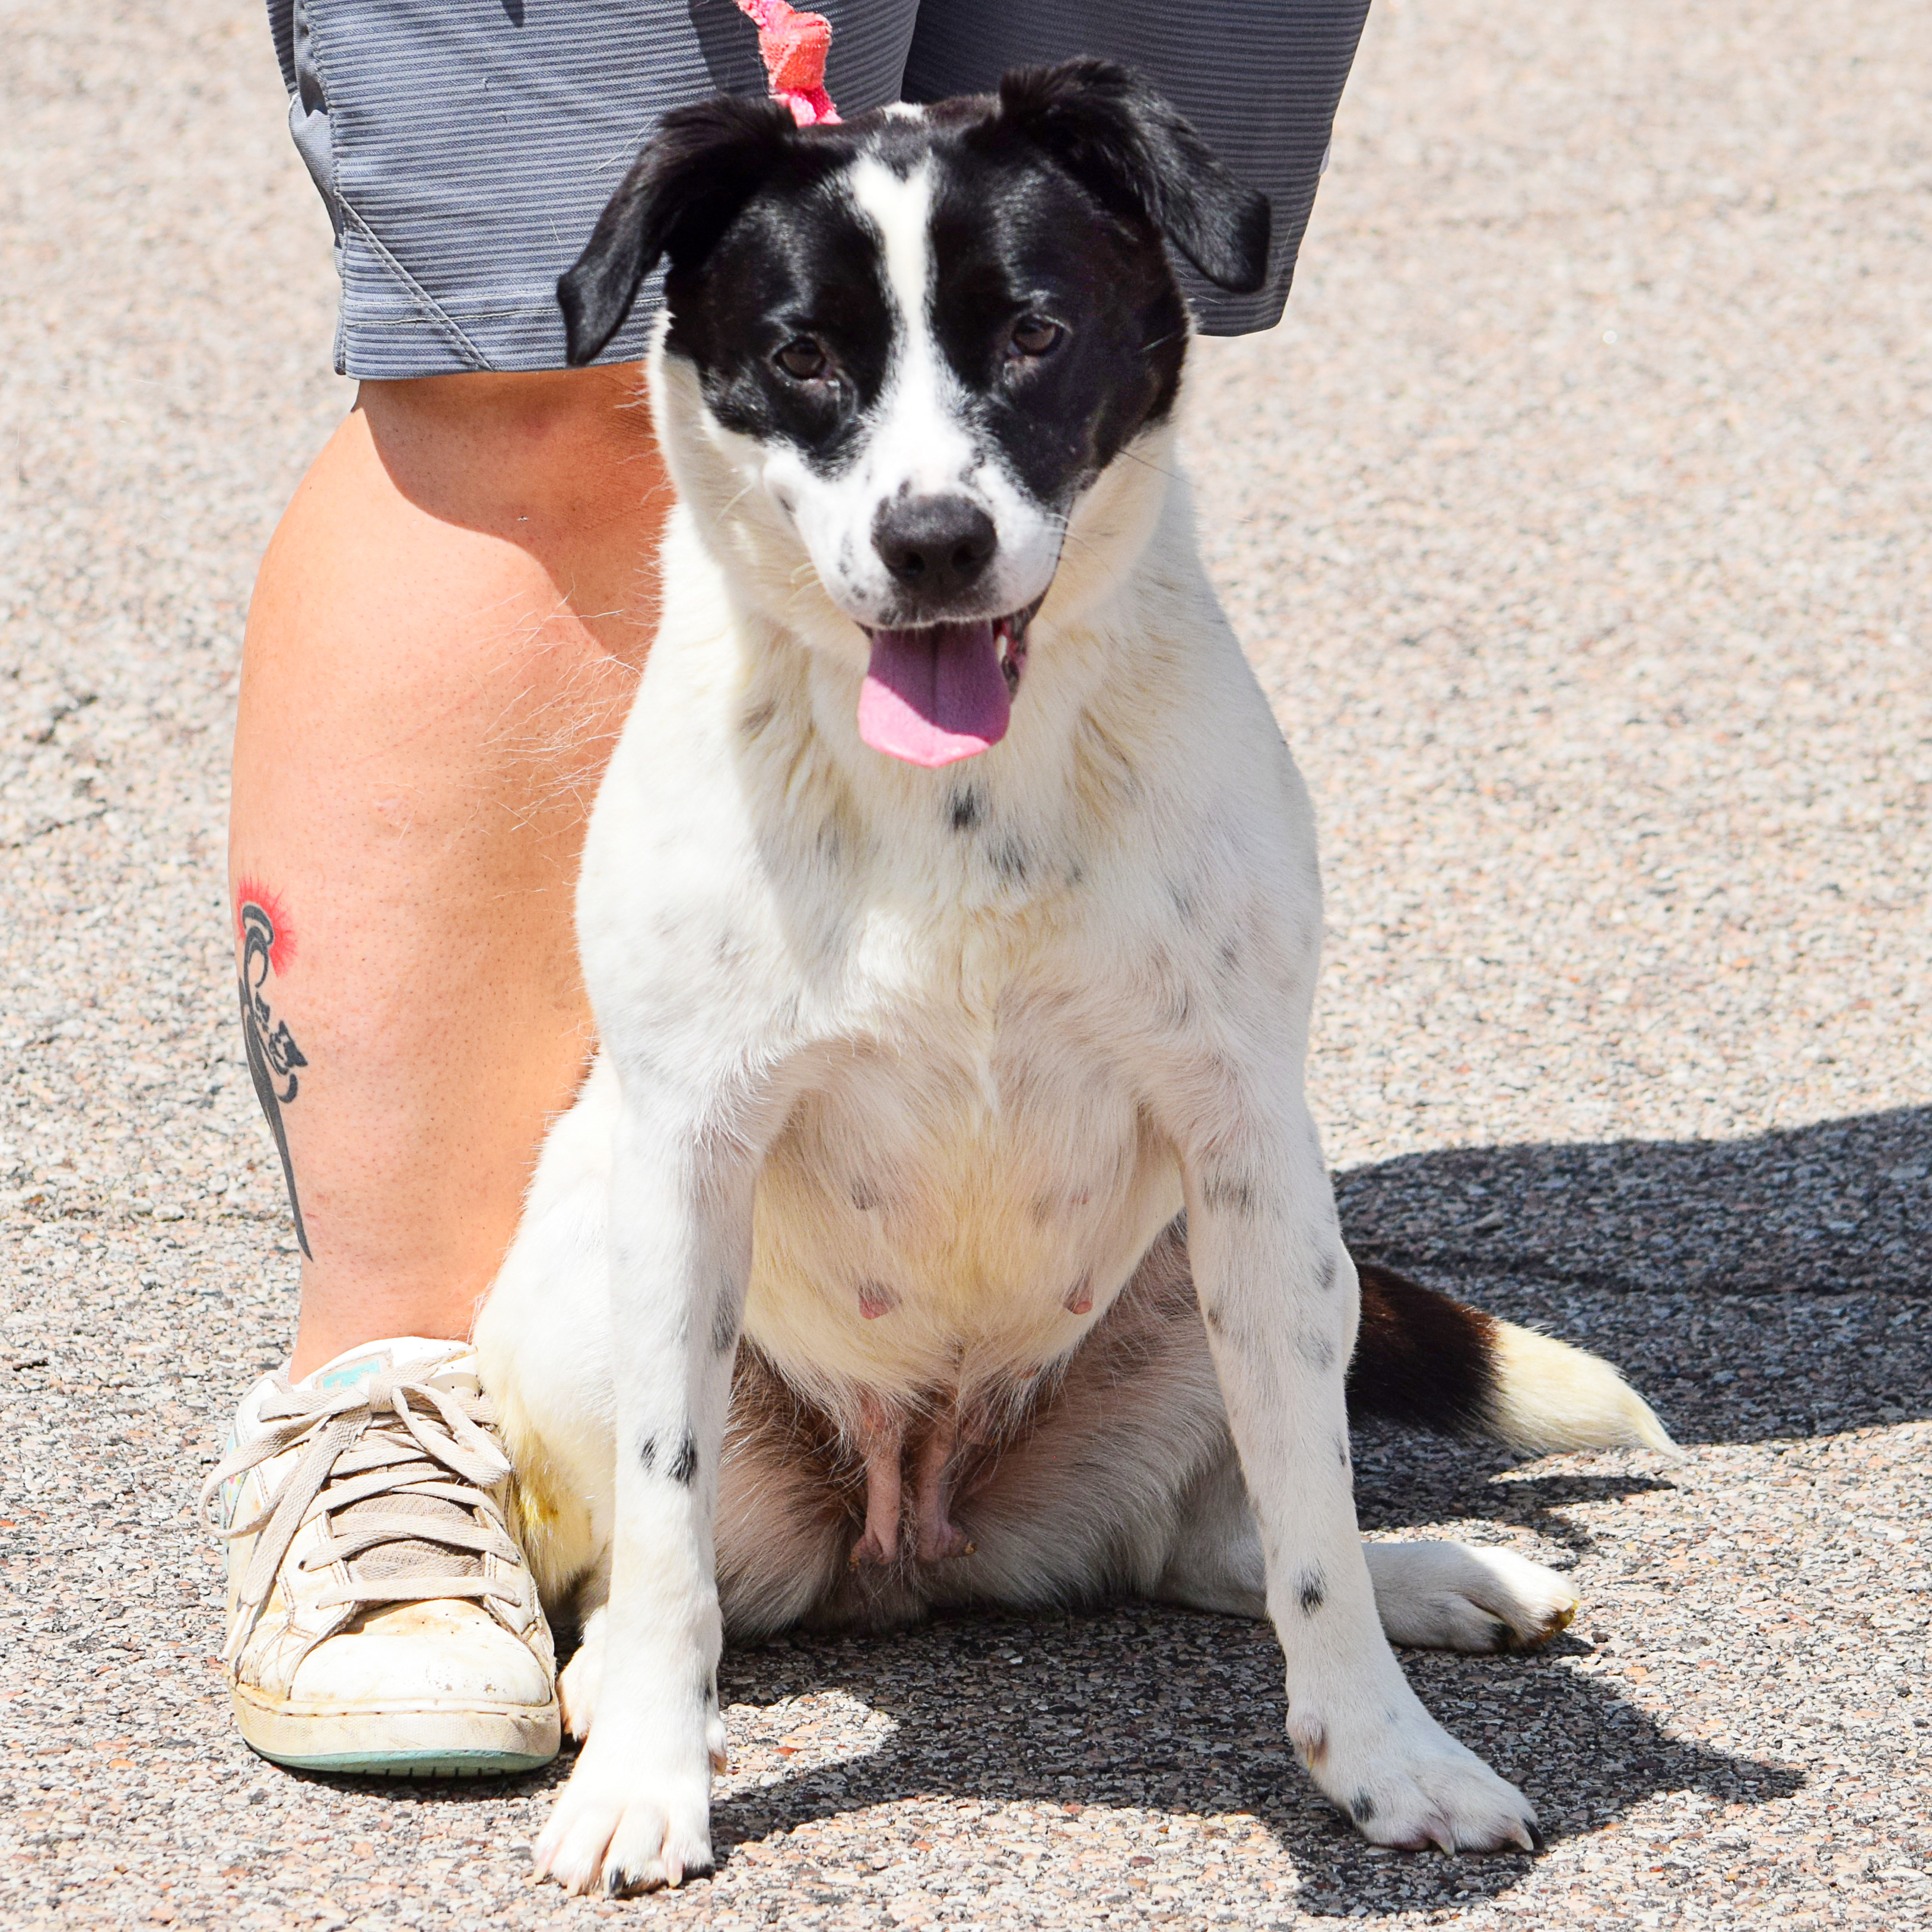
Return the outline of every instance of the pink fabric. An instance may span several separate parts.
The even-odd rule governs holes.
[[[824,85],[825,64],[830,42],[831,26],[824,15],[796,10],[784,0],[736,0],[737,5],[758,26],[760,56],[765,64],[771,96],[787,104],[800,126],[836,123],[840,118]]]

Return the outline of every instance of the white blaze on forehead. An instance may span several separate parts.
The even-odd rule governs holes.
[[[930,274],[929,224],[932,206],[931,162],[923,160],[904,176],[898,175],[872,156],[862,156],[854,163],[849,174],[849,191],[856,206],[868,218],[880,240],[887,280],[902,312],[908,318],[925,316]]]
[[[896,313],[891,364],[862,467],[879,498],[899,494],[946,494],[964,488],[975,464],[975,448],[961,420],[958,389],[938,351],[932,325],[932,262],[930,230],[933,198],[932,164],[925,160],[902,176],[869,156],[854,164],[848,180],[853,202],[878,236],[884,280]]]

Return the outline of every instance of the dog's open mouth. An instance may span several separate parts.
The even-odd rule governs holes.
[[[983,752],[1004,737],[1025,662],[1027,629],[1041,599],[1022,610],[998,618],[946,622],[909,629],[868,628],[872,655],[857,711],[858,728],[863,742],[878,752],[922,767],[934,768]]]

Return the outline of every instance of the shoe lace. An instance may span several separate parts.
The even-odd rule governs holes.
[[[322,1536],[296,1561],[304,1571],[345,1564],[348,1580],[329,1585],[313,1600],[318,1607],[465,1598],[522,1606],[526,1580],[495,1489],[511,1474],[511,1464],[492,1434],[495,1412],[472,1373],[441,1366],[381,1366],[352,1386],[321,1390],[278,1383],[259,1406],[260,1432],[232,1448],[202,1486],[200,1506],[210,1528],[226,1540],[258,1535],[237,1590],[235,1622],[221,1657],[232,1663],[262,1612],[297,1533],[317,1515],[325,1519]],[[226,1524],[208,1510],[215,1493],[262,1464],[300,1446],[303,1453],[252,1516]],[[484,1562],[490,1555],[506,1560],[507,1570]]]

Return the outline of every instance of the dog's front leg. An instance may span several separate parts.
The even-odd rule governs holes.
[[[1526,1799],[1436,1724],[1409,1687],[1382,1631],[1354,1513],[1343,1381],[1358,1319],[1358,1283],[1342,1243],[1313,1124],[1299,1106],[1286,1106],[1260,1130],[1220,1130],[1191,1156],[1184,1154],[1190,1261],[1228,1416],[1260,1530],[1269,1611],[1286,1655],[1289,1738],[1317,1784],[1371,1840],[1390,1846],[1475,1850],[1534,1844],[1535,1815]]]
[[[602,1661],[590,1736],[536,1849],[536,1868],[574,1891],[621,1892],[677,1883],[712,1868],[709,1826],[710,1774],[722,1761],[724,1738],[715,1680],[722,1636],[715,1574],[713,1529],[721,1447],[750,1253],[754,1168],[742,1139],[687,1119],[641,1118],[627,1095],[613,1163],[610,1217],[616,1456],[609,1595],[602,1614]]]

